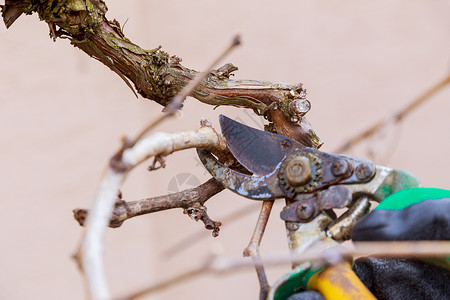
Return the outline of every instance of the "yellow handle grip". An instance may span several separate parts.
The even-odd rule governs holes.
[[[360,280],[353,271],[349,263],[345,262],[339,264],[327,267],[326,269],[321,272],[314,274],[308,282],[308,289],[313,289],[318,291],[328,300],[352,300],[356,299],[363,300],[377,300],[374,296]]]

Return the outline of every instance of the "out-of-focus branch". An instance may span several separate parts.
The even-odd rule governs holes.
[[[263,235],[267,225],[274,202],[274,200],[271,200],[263,202],[256,226],[253,234],[248,246],[243,250],[243,256],[247,257],[251,257],[252,261],[255,263],[255,267],[260,285],[260,300],[265,300],[269,292],[270,288],[264,267],[261,262],[260,250],[260,246]]]
[[[321,252],[313,247],[301,254],[275,253],[265,256],[261,261],[265,266],[295,263],[322,261],[328,263],[335,264],[341,262],[342,260],[368,256],[374,257],[395,258],[416,258],[445,257],[449,255],[450,241],[390,241],[380,242],[356,242],[353,244],[355,249],[350,249],[346,246],[341,245],[325,250]],[[244,258],[219,258],[212,260],[210,268],[219,273],[241,268],[246,267],[252,267],[255,263]]]
[[[71,43],[115,72],[131,87],[130,80],[134,85],[136,91],[145,98],[151,99],[164,106],[192,80],[198,72],[181,65],[181,59],[175,56],[170,56],[159,47],[152,50],[143,49],[126,38],[119,23],[115,20],[111,21],[106,18],[107,7],[103,1],[82,0],[43,1],[29,0],[5,0],[5,4],[2,8],[2,16],[7,27],[11,26],[16,19],[23,13],[28,14],[37,13],[40,19],[44,21],[49,25],[51,34],[54,39],[58,37],[69,39]],[[252,109],[259,115],[265,115],[272,123],[273,130],[297,140],[306,146],[318,147],[322,142],[303,116],[307,111],[300,108],[296,103],[304,103],[306,99],[306,92],[301,83],[293,85],[252,80],[235,80],[229,79],[238,68],[231,64],[226,64],[220,68],[212,71],[208,70],[207,76],[189,95],[204,103],[216,106],[227,105]]]
[[[89,292],[90,298],[96,300],[105,300],[110,299],[109,291],[104,271],[103,261],[102,257],[103,253],[103,238],[108,222],[110,214],[114,206],[115,200],[119,191],[121,184],[125,177],[125,173],[116,171],[112,169],[108,169],[101,183],[97,196],[91,209],[91,213],[86,222],[87,229],[84,234],[78,252],[75,256],[81,269],[84,274]]]
[[[396,112],[387,118],[380,121],[375,124],[347,141],[341,146],[335,150],[335,153],[342,153],[347,151],[354,146],[364,140],[372,136],[387,126],[391,124],[395,124],[401,121],[409,114],[416,109],[422,104],[432,98],[432,96],[448,85],[450,84],[450,75],[449,75],[434,85],[424,93],[415,99],[406,106],[400,110]]]
[[[161,155],[166,156],[176,151],[193,148],[201,148],[210,150],[214,153],[221,152],[228,152],[226,144],[222,137],[212,128],[210,123],[205,118],[201,122],[201,128],[195,131],[191,131],[171,133],[154,133],[138,141],[134,146],[123,151],[121,163],[112,162],[112,167],[115,168],[129,170],[147,159],[156,155]]]
[[[183,272],[173,277],[166,280],[143,289],[126,296],[121,297],[114,300],[132,300],[137,299],[146,295],[160,291],[172,286],[180,284],[184,282],[193,280],[197,278],[198,276],[206,274],[209,270],[207,265],[200,267]]]
[[[293,261],[297,263],[312,262],[321,262],[331,264],[336,264],[348,259],[365,256],[392,258],[418,258],[441,257],[448,256],[450,247],[450,241],[397,241],[395,242],[359,242],[355,244],[356,249],[350,249],[343,246],[333,247],[321,252],[312,249],[301,254],[275,253],[266,256],[261,261],[257,262],[243,258],[218,257],[214,256],[207,259],[204,264],[165,280],[124,297],[119,298],[116,300],[133,300],[141,297],[164,289],[183,282],[192,280],[202,275],[209,274],[224,274],[238,270],[238,269],[251,268],[261,263],[267,266],[290,264]]]
[[[201,123],[202,127],[198,131],[193,131],[169,134],[161,133],[156,133],[142,139],[135,143],[133,147],[119,150],[112,158],[108,169],[103,179],[96,198],[88,216],[86,222],[86,231],[79,250],[80,251],[75,257],[81,262],[80,264],[85,275],[91,298],[96,300],[110,299],[110,297],[105,276],[102,257],[103,251],[103,235],[109,223],[119,193],[119,189],[128,172],[142,162],[151,157],[159,155],[167,155],[175,151],[191,148],[206,148],[215,149],[215,151],[225,151],[226,147],[224,141],[210,125],[205,119]]]
[[[125,220],[141,215],[166,210],[176,208],[181,208],[186,209],[193,206],[196,203],[204,204],[210,198],[224,189],[224,187],[213,178],[212,178],[197,187],[166,195],[128,202],[121,200],[117,201],[114,208],[112,216],[110,220],[109,226],[115,228],[120,227]],[[84,209],[74,209],[74,218],[79,222],[81,226],[84,226],[85,220],[88,214],[88,210]]]

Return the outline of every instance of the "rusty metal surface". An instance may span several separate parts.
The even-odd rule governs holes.
[[[351,237],[351,230],[356,223],[369,212],[371,199],[379,201],[391,193],[410,186],[417,185],[417,180],[411,174],[375,165],[371,161],[340,155],[325,153],[313,148],[302,147],[297,142],[279,135],[262,131],[243,125],[221,115],[221,127],[229,149],[242,166],[253,173],[253,175],[242,174],[223,165],[209,151],[197,149],[199,156],[206,169],[225,187],[245,197],[260,200],[271,200],[284,197],[287,204],[280,214],[280,218],[285,221],[287,236],[290,252],[294,255],[301,255],[305,250],[320,251],[335,246]],[[261,287],[260,297],[266,298],[268,286],[264,270],[260,264],[256,268]],[[247,250],[257,250],[264,228],[258,225]],[[331,209],[349,207],[348,211],[337,218]],[[341,289],[342,295],[353,295],[345,289],[354,287],[348,284]],[[300,266],[293,260],[291,267],[295,268]],[[252,258],[259,260],[259,254]],[[341,286],[343,282],[336,286]]]
[[[298,194],[310,194],[339,183],[346,184],[358,183],[359,184],[369,181],[375,174],[376,168],[374,164],[367,160],[326,153],[310,148],[301,148],[296,150],[285,159],[283,161],[279,161],[274,171],[265,174],[261,176],[251,176],[237,172],[225,166],[219,162],[207,151],[203,150],[198,150],[199,157],[206,168],[212,175],[227,188],[245,197],[260,200],[265,200],[283,197],[291,198]],[[297,163],[299,159],[308,160],[310,169],[305,180],[300,180],[300,184],[296,185],[292,185],[293,180],[289,174],[290,166]],[[338,173],[335,171],[336,167],[336,161],[342,162],[344,159],[348,165],[345,172]],[[355,174],[354,170],[359,168],[364,170],[364,176]],[[264,161],[259,161],[262,166]],[[247,158],[250,154],[245,154]],[[302,164],[297,164],[297,168]],[[332,173],[339,174],[336,176]]]
[[[363,185],[359,184],[349,184],[345,186],[354,194],[361,194],[370,195],[372,199],[378,202],[385,198],[381,197],[376,197],[380,190],[384,190],[393,184],[393,170],[389,168],[381,166],[376,166],[375,174],[371,180]]]
[[[317,196],[318,206],[323,210],[346,207],[352,200],[352,193],[349,188],[344,185],[340,185],[336,186],[332,186],[325,190],[319,192]]]
[[[311,197],[309,198],[303,199],[299,201],[294,202],[285,206],[280,214],[281,219],[287,222],[300,222],[305,223],[310,221],[316,217],[320,212],[319,208],[317,204],[317,197]]]
[[[295,198],[297,200],[285,206],[280,214],[281,219],[288,222],[301,222],[303,223],[308,222],[318,215],[321,211],[330,209],[346,207],[352,200],[352,192],[345,186],[338,185],[340,186],[333,186],[325,190],[320,191],[312,196],[307,197],[300,195]]]
[[[331,237],[338,241],[344,241],[350,239],[351,235],[351,230],[354,225],[363,217],[369,212],[370,206],[370,198],[366,196],[362,196],[355,201],[355,202],[349,209],[349,210],[342,215],[336,220],[330,223],[327,228],[327,236]]]
[[[319,252],[331,247],[338,245],[338,243],[331,238],[327,237],[324,230],[332,220],[324,211],[308,223],[286,222],[286,229],[289,248],[292,254],[299,255],[305,251],[313,248]],[[293,262],[293,268],[299,265]]]
[[[197,149],[200,159],[212,176],[227,188],[245,197],[258,200],[270,200],[283,197],[287,199],[287,204],[279,215],[286,223],[287,233],[290,250],[297,254],[319,243],[321,250],[349,238],[351,229],[355,223],[367,213],[370,207],[370,200],[380,200],[394,191],[417,184],[417,180],[411,174],[376,165],[368,160],[322,152],[316,149],[304,147],[289,138],[255,129],[241,124],[221,115],[221,127],[231,152],[242,165],[254,174],[252,175],[243,174],[227,167],[221,163],[208,151]],[[336,220],[327,211],[337,208],[342,208],[350,206],[349,210]]]
[[[257,200],[269,200],[284,197],[284,192],[279,187],[276,177],[275,171],[264,176],[252,176],[243,174],[235,171],[225,166],[216,160],[209,151],[197,149],[198,156],[205,167],[213,177],[228,189],[242,196]]]

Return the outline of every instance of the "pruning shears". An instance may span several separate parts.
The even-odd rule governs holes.
[[[288,241],[291,252],[298,255],[313,246],[317,249],[324,250],[350,238],[351,229],[356,222],[369,212],[371,201],[379,202],[391,194],[403,189],[419,186],[418,178],[407,172],[376,165],[370,160],[323,152],[313,148],[303,147],[299,142],[284,136],[252,128],[222,115],[219,118],[222,133],[229,149],[238,162],[247,170],[247,174],[231,169],[220,162],[207,150],[197,149],[200,159],[210,174],[226,188],[246,198],[263,201],[286,198],[286,205],[279,216],[286,222]],[[333,209],[347,208],[349,209],[337,219]],[[283,298],[274,296],[272,291],[272,297],[279,299]]]

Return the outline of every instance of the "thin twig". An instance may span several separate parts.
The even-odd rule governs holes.
[[[176,255],[194,245],[193,240],[198,241],[203,238],[208,237],[204,234],[204,230],[199,230],[184,237],[173,245],[163,251],[164,258],[170,258]],[[252,204],[236,210],[223,217],[220,218],[223,224],[229,225],[234,222],[251,213],[256,211],[258,207],[254,202]]]
[[[207,212],[207,207],[198,202],[195,202],[191,207],[184,209],[183,213],[187,214],[191,219],[198,222],[198,221],[202,221],[204,225],[207,230],[212,230],[212,236],[216,238],[219,234],[222,223],[219,221],[215,221],[210,218]]]
[[[117,201],[108,227],[116,228],[121,226],[124,221],[140,215],[176,208],[188,208],[197,203],[203,204],[213,196],[223,190],[225,188],[213,178],[196,187],[171,194],[143,199],[135,201]],[[87,209],[74,209],[74,218],[78,221],[81,226],[85,226],[85,220],[89,212]]]
[[[204,234],[204,230],[199,230],[186,236],[181,240],[178,241],[173,245],[163,251],[164,255],[164,258],[170,258],[176,255],[194,245],[191,241],[198,241],[199,239],[206,238],[206,235]],[[223,224],[231,225],[229,224],[233,222],[241,219],[241,218],[254,212],[259,208],[253,202],[252,204],[236,210],[221,218]]]
[[[424,93],[415,99],[402,109],[396,112],[389,117],[378,122],[364,131],[358,134],[344,143],[344,144],[335,150],[335,153],[342,153],[347,151],[355,145],[368,138],[372,136],[381,130],[386,126],[390,124],[395,124],[401,121],[409,114],[422,104],[428,100],[434,95],[449,84],[450,84],[450,75],[449,75],[434,85]]]
[[[265,300],[270,288],[264,268],[263,264],[261,262],[261,258],[259,249],[263,235],[267,225],[274,202],[274,200],[269,200],[262,203],[261,209],[254,232],[252,236],[248,246],[243,250],[243,255],[247,257],[251,257],[254,264],[255,264],[255,268],[260,285],[260,300]]]
[[[364,256],[394,258],[415,258],[444,257],[450,255],[450,241],[405,241],[397,242],[358,242],[354,244],[356,249],[349,249],[343,246],[334,247],[321,252],[314,249],[307,251],[300,255],[296,255],[285,253],[275,253],[267,256],[259,262],[243,258],[217,257],[209,258],[203,265],[184,272],[174,277],[152,285],[128,296],[117,299],[120,300],[133,300],[148,294],[165,289],[176,284],[194,279],[204,274],[224,274],[238,270],[238,269],[251,268],[261,263],[267,266],[272,266],[290,264],[293,260],[297,263],[310,262],[322,262],[335,264],[347,259]]]

